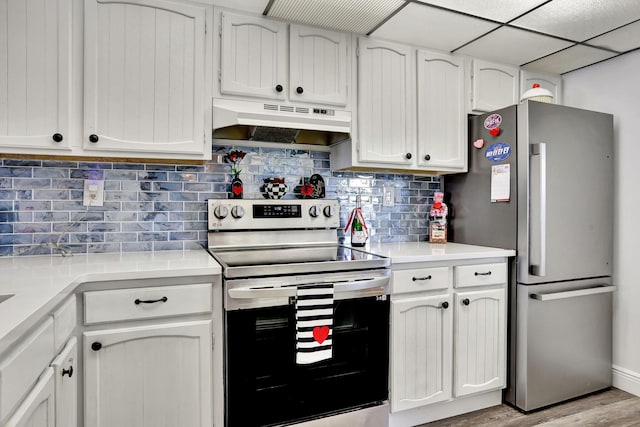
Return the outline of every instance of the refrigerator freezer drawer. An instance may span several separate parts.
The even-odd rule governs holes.
[[[526,411],[536,409],[612,386],[612,292],[617,288],[611,285],[609,278],[536,285],[517,284],[517,297],[516,406]]]

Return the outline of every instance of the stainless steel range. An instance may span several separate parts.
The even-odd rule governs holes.
[[[262,426],[302,424],[306,427],[335,418],[332,422],[372,426],[387,426],[389,317],[388,289],[390,274],[390,259],[338,244],[339,205],[336,200],[315,199],[311,200],[209,200],[208,239],[209,252],[223,267],[225,319],[225,418],[227,426]],[[330,323],[324,334],[316,334],[321,324],[313,328],[313,338],[304,338],[302,292],[315,293],[317,289],[329,289],[329,315],[304,317]],[[317,361],[308,362],[309,355],[328,355]],[[314,305],[303,310],[318,309]]]

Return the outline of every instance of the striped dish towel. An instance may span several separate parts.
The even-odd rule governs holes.
[[[314,284],[297,288],[296,307],[296,364],[309,364],[332,358],[333,297],[334,293],[333,284]]]

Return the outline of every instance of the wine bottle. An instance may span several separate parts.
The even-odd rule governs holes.
[[[363,224],[364,219],[362,215],[361,206],[361,199],[359,194],[356,198],[356,207],[352,213],[351,232],[351,245],[355,247],[361,247],[365,245],[367,238],[366,225]]]

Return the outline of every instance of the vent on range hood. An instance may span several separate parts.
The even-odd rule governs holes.
[[[213,103],[213,138],[222,139],[248,140],[270,142],[292,143],[322,145],[330,145],[350,138],[351,124],[351,112],[323,107],[296,106],[271,102],[254,102],[214,98]]]

